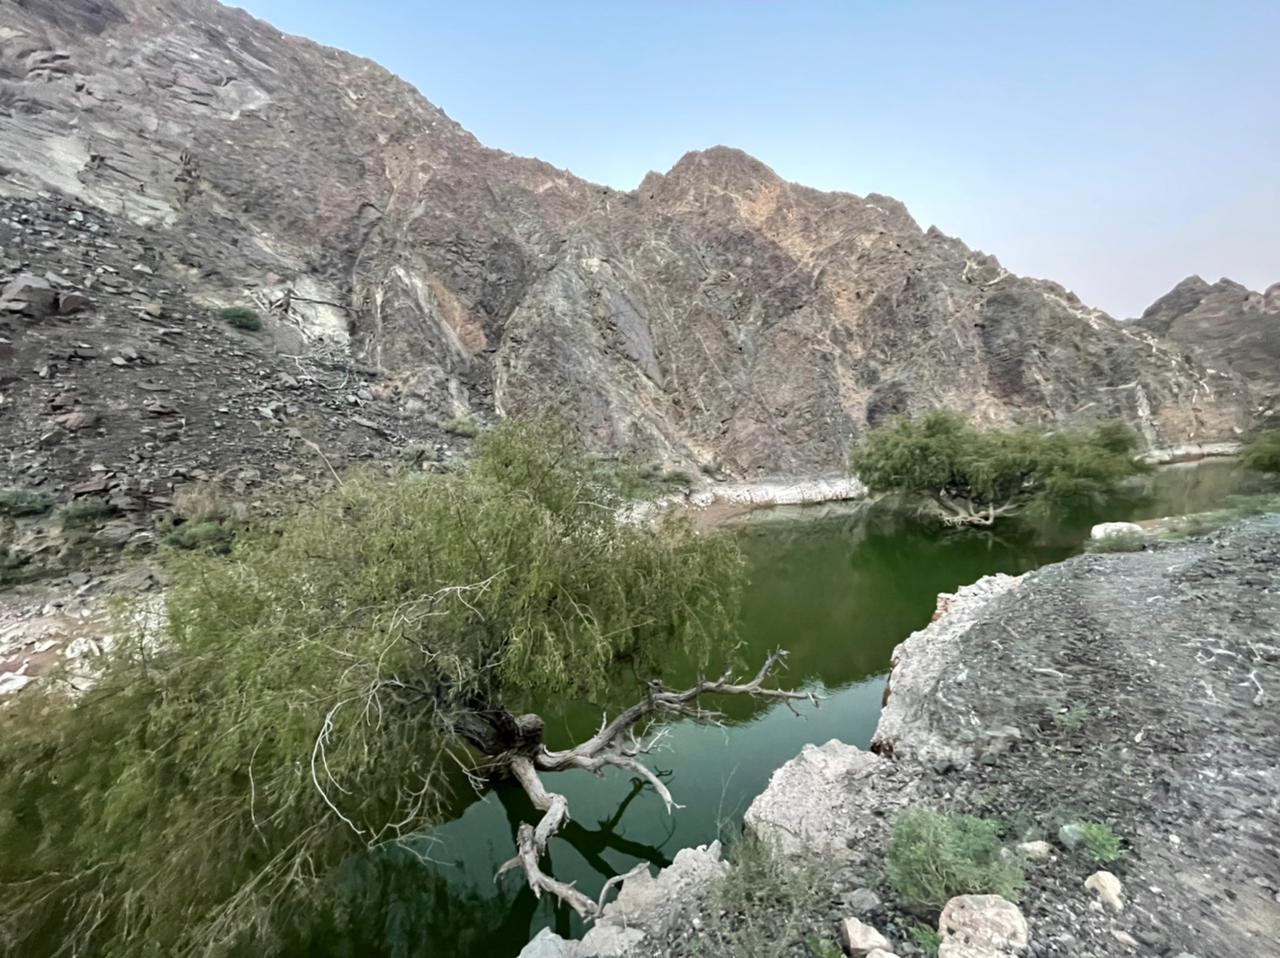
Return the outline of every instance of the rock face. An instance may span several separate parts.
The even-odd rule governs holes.
[[[1280,398],[1280,282],[1260,293],[1225,278],[1211,285],[1198,276],[1190,276],[1150,306],[1137,322],[1138,326],[1175,343],[1198,361],[1212,368],[1233,370],[1246,379],[1253,390],[1260,414],[1277,422],[1275,404]]]
[[[1043,840],[1019,846],[1034,857],[1017,908],[998,899],[949,905],[939,930],[946,936],[939,958],[988,958],[1030,945],[1034,954],[1194,954],[1271,958],[1280,939],[1280,885],[1276,877],[1274,836],[1280,832],[1280,722],[1273,704],[1280,679],[1274,624],[1280,620],[1280,515],[1268,515],[1230,526],[1201,538],[1130,554],[1085,555],[1017,577],[992,577],[940,599],[938,618],[896,649],[887,700],[874,741],[882,756],[872,764],[856,749],[836,743],[809,749],[775,774],[746,817],[753,829],[783,828],[788,820],[805,824],[788,850],[820,863],[833,887],[860,888],[883,872],[893,817],[901,804],[1002,818],[1017,835],[1055,836],[1062,845],[1059,855]],[[1115,875],[1090,864],[1080,822],[1111,823],[1125,846]],[[890,886],[882,908],[865,918],[885,929],[895,901]],[[851,910],[840,903],[824,916],[834,924]]]
[[[814,473],[841,467],[850,442],[864,429],[899,411],[951,405],[987,422],[1077,423],[1116,415],[1140,426],[1152,446],[1221,439],[1246,420],[1247,396],[1230,375],[1210,373],[1140,327],[1115,322],[1054,283],[1019,278],[958,240],[918,226],[899,202],[884,196],[825,193],[788,183],[742,152],[720,147],[692,153],[627,194],[601,188],[541,162],[487,149],[408,85],[371,62],[292,37],[212,0],[96,0],[82,5],[26,0],[6,6],[0,34],[0,190],[24,201],[48,193],[146,230],[155,248],[145,283],[211,306],[258,303],[270,329],[376,374],[407,416],[515,413],[552,406],[570,415],[595,446],[687,463],[718,463],[738,475]]]

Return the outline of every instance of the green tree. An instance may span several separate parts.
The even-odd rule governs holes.
[[[901,417],[869,433],[850,456],[850,467],[873,493],[895,493],[922,502],[927,510],[949,525],[992,525],[998,518],[1026,510],[1045,513],[1055,508],[1087,504],[1113,491],[1121,480],[1141,470],[1133,457],[1137,437],[1121,424],[1104,423],[1089,431],[1047,433],[1031,429],[1003,430],[978,430],[954,412],[936,411],[919,418]]]
[[[620,767],[644,779],[672,806],[666,786],[642,761],[649,723],[667,716],[712,717],[699,703],[703,694],[801,695],[762,687],[780,652],[747,683],[705,679],[680,692],[661,684],[667,665],[677,654],[708,662],[727,650],[733,637],[743,562],[730,539],[699,536],[686,521],[640,524],[623,519],[622,501],[565,431],[550,425],[508,423],[478,438],[472,466],[456,475],[357,476],[284,522],[237,535],[229,553],[176,552],[168,558],[172,583],[159,624],[136,608],[122,613],[122,635],[93,687],[72,697],[46,682],[6,710],[0,769],[0,951],[106,955],[220,953],[251,942],[254,953],[266,953],[294,917],[326,895],[326,879],[351,854],[419,834],[439,819],[455,782],[513,775],[544,815],[537,827],[521,826],[510,868],[522,869],[534,893],[551,892],[588,917],[598,904],[540,870],[547,842],[568,820],[567,801],[542,784],[547,771]],[[628,676],[644,693],[585,743],[555,752],[543,744],[539,706],[573,697],[596,701]]]
[[[1267,473],[1280,473],[1280,430],[1269,430],[1261,433],[1245,446],[1241,453],[1241,462],[1248,468]]]

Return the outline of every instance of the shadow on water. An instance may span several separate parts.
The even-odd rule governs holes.
[[[1022,573],[1079,552],[1093,522],[1187,513],[1220,507],[1234,493],[1255,490],[1258,480],[1226,462],[1161,470],[1106,505],[1059,518],[1051,528],[1010,522],[993,530],[940,530],[886,509],[858,505],[776,509],[755,513],[737,530],[750,569],[741,622],[742,661],[757,664],[775,647],[790,649],[788,683],[810,682],[828,694],[820,709],[801,707],[799,719],[783,706],[763,707],[750,701],[723,702],[726,720],[720,727],[672,724],[665,748],[650,760],[684,808],[669,817],[652,789],[620,772],[597,778],[580,771],[560,773],[549,784],[568,798],[575,820],[551,843],[548,870],[595,896],[605,881],[643,861],[662,868],[681,848],[704,843],[736,823],[775,770],[806,745],[836,737],[865,748],[875,728],[890,652],[911,632],[929,623],[939,595],[994,572]],[[501,785],[460,802],[458,816],[409,849],[393,847],[363,854],[341,868],[342,905],[316,917],[291,954],[328,956],[514,956],[537,929],[548,926],[565,935],[581,933],[581,924],[563,908],[534,898],[516,871],[495,882],[495,871],[512,854],[517,826],[539,817],[520,788]],[[557,746],[585,738],[600,725],[602,706],[547,715],[548,736]],[[673,684],[693,680],[692,668],[672,679]]]

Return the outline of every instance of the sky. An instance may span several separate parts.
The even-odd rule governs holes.
[[[634,189],[648,170],[666,171],[688,150],[723,144],[747,150],[787,179],[824,189],[892,195],[905,203],[922,226],[935,225],[1023,274],[1054,279],[1117,317],[1135,316],[1185,276],[1228,277],[1258,290],[1280,280],[1280,8],[1279,0],[1120,0],[933,2],[902,0],[594,0],[414,2],[410,0],[232,0],[278,28],[375,59],[407,80],[488,146],[541,159],[617,189]]]

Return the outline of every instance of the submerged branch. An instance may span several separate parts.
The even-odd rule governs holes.
[[[505,763],[537,809],[544,813],[536,827],[522,824],[517,835],[517,855],[502,865],[497,876],[522,866],[530,887],[539,898],[545,890],[564,901],[586,920],[598,918],[610,887],[634,873],[609,881],[595,903],[569,883],[560,882],[542,871],[540,864],[551,838],[569,821],[568,799],[545,788],[538,772],[578,768],[601,774],[606,766],[627,769],[648,782],[661,797],[669,814],[680,807],[663,781],[636,756],[648,753],[667,734],[665,729],[643,741],[636,736],[637,726],[659,716],[678,716],[701,721],[717,721],[722,715],[697,703],[702,695],[743,695],[785,702],[794,712],[793,701],[807,700],[817,707],[822,696],[812,691],[796,691],[765,687],[765,680],[785,659],[787,653],[780,649],[771,654],[750,682],[732,683],[729,671],[716,680],[699,679],[692,687],[682,690],[669,690],[659,682],[650,682],[645,699],[624,710],[589,740],[567,750],[551,751],[540,745],[531,753],[509,755]]]

